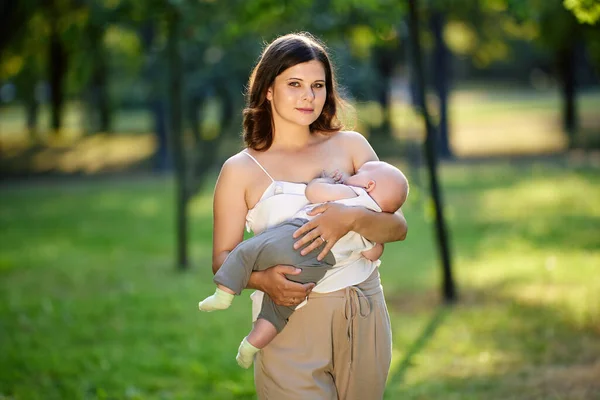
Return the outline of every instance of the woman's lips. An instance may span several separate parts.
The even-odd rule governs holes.
[[[297,110],[303,113],[308,114],[312,113],[314,110],[315,109],[307,108],[297,108]]]

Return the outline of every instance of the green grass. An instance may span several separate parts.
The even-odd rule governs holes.
[[[226,312],[205,314],[197,312],[196,302],[211,292],[211,190],[196,198],[190,207],[193,268],[186,274],[174,271],[173,183],[169,180],[147,179],[133,182],[127,180],[3,187],[0,205],[0,399],[254,399],[252,372],[238,368],[234,359],[238,343],[250,327],[250,304],[246,293]],[[414,184],[405,212],[410,226],[407,241],[387,245],[381,270],[393,324],[394,352],[386,399],[596,399],[600,394],[600,219],[600,174],[593,168],[564,169],[550,164],[513,165],[499,164],[444,166],[442,174],[460,302],[449,309],[439,306],[438,265],[429,205],[423,189]]]

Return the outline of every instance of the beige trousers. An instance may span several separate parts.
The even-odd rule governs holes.
[[[279,335],[256,356],[254,371],[257,395],[260,400],[382,400],[391,359],[391,326],[377,269],[373,274],[363,283],[330,293],[311,293],[306,305],[292,314],[287,325]]]

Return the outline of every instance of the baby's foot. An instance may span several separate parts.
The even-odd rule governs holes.
[[[247,337],[244,338],[239,347],[237,357],[236,355],[236,360],[239,366],[243,368],[248,369],[252,365],[254,358],[255,354],[260,350],[248,342]]]
[[[228,308],[231,304],[233,300],[234,295],[217,288],[214,295],[208,297],[199,303],[199,309],[202,311],[206,311],[208,312],[218,310],[223,310]]]

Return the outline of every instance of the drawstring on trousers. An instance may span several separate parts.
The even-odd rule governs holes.
[[[355,286],[350,286],[345,288],[345,298],[344,315],[347,321],[347,335],[350,347],[350,364],[352,364],[354,347],[353,341],[354,337],[354,320],[357,314],[358,315],[363,318],[368,316],[371,313],[372,307],[371,303],[362,290]]]

